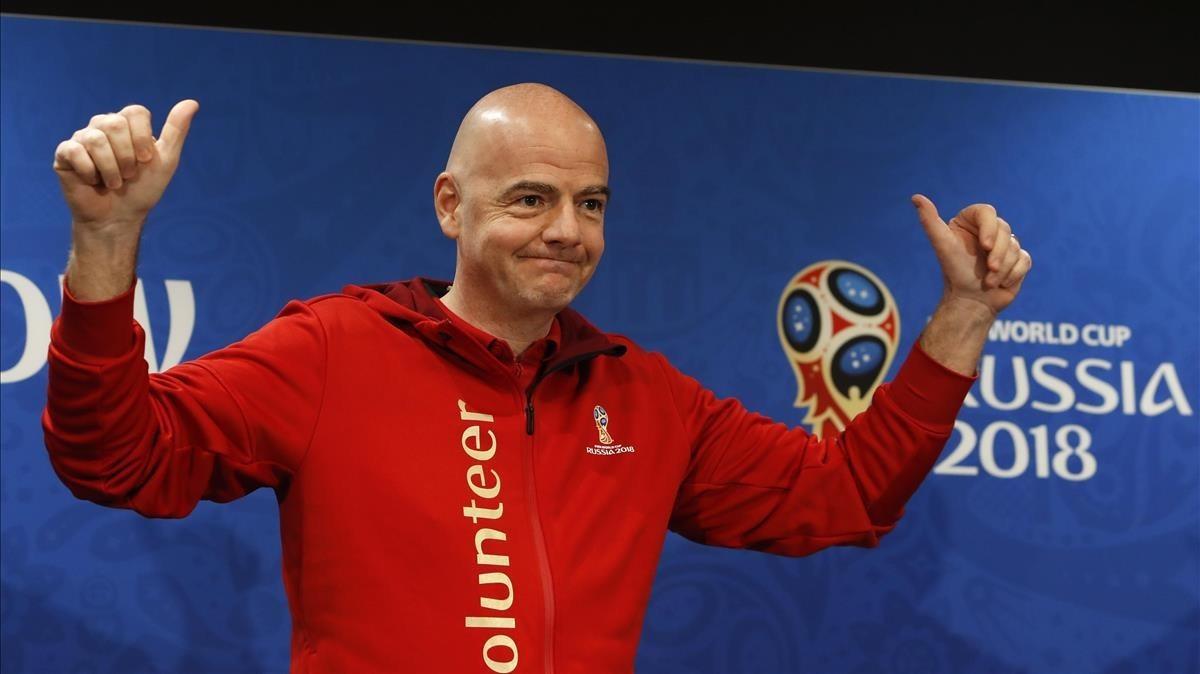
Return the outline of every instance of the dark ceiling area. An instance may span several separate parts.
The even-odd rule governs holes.
[[[825,23],[747,15],[718,17],[694,15],[655,22],[612,6],[594,5],[595,18],[561,16],[542,6],[508,6],[512,15],[462,19],[472,8],[460,4],[435,16],[408,8],[329,12],[329,5],[301,8],[295,4],[270,12],[246,8],[224,10],[173,7],[125,9],[118,6],[55,8],[54,3],[4,2],[4,14],[49,16],[411,40],[431,42],[645,56],[1072,85],[1200,93],[1200,23],[1195,15],[1156,17],[1157,21],[1090,22],[1078,17],[1066,24],[1050,25],[1039,18],[1001,25],[980,21],[952,24],[884,21]]]

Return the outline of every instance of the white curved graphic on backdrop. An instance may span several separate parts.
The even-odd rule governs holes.
[[[144,355],[150,372],[159,372],[170,368],[182,361],[194,329],[195,319],[195,306],[194,295],[190,281],[170,279],[163,281],[167,292],[169,323],[165,349],[160,363],[150,324],[148,307],[142,280],[138,279],[135,287],[134,318],[143,328],[146,337]],[[25,325],[24,347],[16,363],[0,371],[0,384],[18,383],[35,375],[45,366],[50,339],[50,329],[54,318],[45,295],[28,277],[15,271],[0,269],[0,283],[8,284],[16,292],[21,304]],[[64,277],[60,273],[58,280],[60,303]]]
[[[26,379],[37,373],[45,363],[49,342],[49,332],[52,320],[50,309],[44,296],[34,283],[24,276],[16,272],[0,269],[0,283],[6,283],[15,290],[20,300],[26,327],[25,345],[19,360],[11,367],[0,371],[0,384],[12,383]]]

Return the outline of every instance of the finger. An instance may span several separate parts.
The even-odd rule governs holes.
[[[121,115],[113,113],[94,117],[89,125],[104,132],[108,139],[123,179],[130,179],[136,174],[137,162],[127,119]]]
[[[159,149],[168,153],[173,158],[177,157],[181,152],[183,144],[190,129],[190,125],[199,108],[199,103],[191,99],[186,99],[177,103],[170,112],[164,124],[159,141]]]
[[[1013,246],[1013,238],[1010,225],[1001,218],[996,217],[996,224],[997,232],[995,242],[988,255],[988,267],[993,284],[998,284],[1000,277],[998,273],[1003,267],[1008,251]]]
[[[111,189],[119,189],[123,184],[119,167],[108,138],[104,132],[96,128],[88,127],[77,132],[74,139],[86,149],[99,174],[105,186]]]
[[[125,117],[129,125],[135,156],[138,161],[144,163],[148,162],[153,158],[155,150],[155,141],[152,130],[151,113],[145,106],[135,104],[127,106],[121,110],[119,114]]]
[[[960,221],[965,227],[975,233],[983,249],[991,251],[997,241],[998,222],[995,208],[989,204],[974,204],[962,210],[955,219]]]
[[[1019,285],[1023,280],[1032,266],[1032,259],[1029,251],[1021,250],[1016,263],[1005,279],[1001,284],[1002,287],[1010,288]]]
[[[995,284],[999,287],[1008,276],[1019,259],[1021,250],[1019,245],[1015,238],[1010,235],[1009,240],[1010,242],[1007,247],[1003,259],[994,273]]]
[[[936,247],[945,243],[947,237],[953,237],[949,230],[947,225],[940,217],[934,203],[924,195],[916,194],[911,197],[912,204],[916,207],[918,217],[929,239]]]
[[[79,143],[73,140],[65,140],[56,149],[53,167],[57,172],[75,175],[79,180],[88,185],[95,185],[100,179],[95,166],[88,154],[87,150]]]

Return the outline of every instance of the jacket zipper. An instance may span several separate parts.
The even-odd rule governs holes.
[[[533,535],[543,589],[545,632],[543,648],[544,670],[547,674],[552,674],[554,669],[553,645],[554,639],[554,601],[553,578],[548,558],[547,548],[539,513],[533,456],[535,447],[532,432],[532,385],[526,396],[526,428],[529,440],[527,450],[524,454],[523,459],[527,497]]]
[[[555,633],[554,628],[555,615],[552,571],[550,567],[544,533],[540,519],[533,462],[535,446],[533,393],[538,383],[547,375],[580,361],[602,354],[621,354],[625,349],[610,349],[606,351],[586,353],[558,363],[552,368],[544,370],[537,374],[525,393],[526,432],[529,438],[528,449],[523,458],[524,471],[532,530],[542,579],[545,617],[545,635],[543,653],[545,674],[553,674],[554,655],[553,650]]]

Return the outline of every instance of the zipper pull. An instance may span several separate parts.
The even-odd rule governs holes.
[[[526,415],[526,433],[529,435],[533,435],[534,427],[534,409],[531,398],[527,398],[527,404],[525,409]]]

